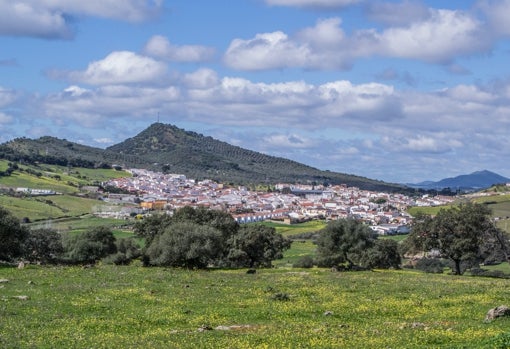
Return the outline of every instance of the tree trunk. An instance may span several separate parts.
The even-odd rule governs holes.
[[[462,275],[461,268],[461,260],[455,259],[454,261],[453,259],[455,266],[454,274],[457,275]]]

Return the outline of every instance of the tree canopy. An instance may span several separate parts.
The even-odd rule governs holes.
[[[347,262],[347,267],[350,268],[360,263],[364,251],[372,247],[375,239],[374,234],[369,227],[353,219],[340,219],[329,223],[325,228],[321,230],[317,242],[317,258],[319,265],[330,266],[339,266]]]
[[[429,251],[433,249],[439,251],[440,255],[451,260],[453,264],[453,273],[459,275],[463,273],[462,266],[463,262],[475,260],[481,257],[481,250],[484,243],[488,237],[495,234],[497,229],[493,223],[491,217],[491,211],[486,205],[474,203],[469,203],[447,209],[441,209],[435,217],[421,214],[417,216],[411,232],[406,242],[407,250],[412,252],[421,251]]]
[[[259,225],[240,226],[230,214],[220,211],[201,207],[197,208],[186,206],[176,211],[173,216],[163,215],[154,216],[137,225],[135,230],[137,235],[145,238],[146,242],[144,261],[149,265],[161,265],[191,268],[204,268],[208,266],[248,267],[269,267],[272,261],[283,257],[283,250],[290,248],[290,241],[279,234],[272,228]]]
[[[3,207],[0,207],[0,260],[5,261],[11,261],[23,255],[23,246],[28,234],[28,230],[20,224],[19,220]]]

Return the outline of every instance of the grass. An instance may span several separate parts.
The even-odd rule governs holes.
[[[312,220],[314,221],[309,221],[304,223],[292,224],[288,224],[266,221],[268,222],[257,223],[262,224],[267,226],[274,227],[277,232],[287,237],[291,237],[293,235],[305,233],[310,232],[314,232],[320,230],[328,224],[324,221]]]
[[[485,324],[484,318],[488,309],[506,303],[508,299],[507,280],[425,274],[406,271],[391,271],[336,273],[323,269],[296,269],[282,268],[257,271],[256,275],[247,275],[244,270],[193,271],[161,268],[144,268],[137,266],[119,267],[102,265],[94,268],[30,266],[22,270],[11,268],[0,269],[1,277],[10,280],[1,284],[0,309],[0,348],[288,348],[492,348],[496,337],[509,331],[510,319],[506,318]],[[19,300],[17,296],[28,296],[27,300]]]

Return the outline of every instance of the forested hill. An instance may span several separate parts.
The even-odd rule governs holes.
[[[267,155],[236,146],[193,132],[186,131],[171,125],[155,123],[134,137],[106,149],[95,148],[52,137],[42,137],[35,140],[24,138],[19,138],[0,145],[0,158],[16,161],[37,162],[86,167],[101,167],[115,164],[125,167],[144,168],[171,173],[181,173],[191,178],[216,180],[221,182],[241,184],[256,184],[286,182],[292,183],[345,184],[371,190],[390,191],[403,191],[405,187],[363,177],[321,170],[287,159]]]

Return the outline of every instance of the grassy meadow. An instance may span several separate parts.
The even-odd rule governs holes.
[[[0,278],[9,280],[0,284],[0,347],[7,348],[409,348],[506,348],[503,343],[509,339],[510,318],[501,318],[489,323],[483,321],[488,309],[509,302],[508,280],[417,273],[408,271],[334,272],[324,269],[302,269],[282,268],[259,270],[253,275],[246,274],[244,270],[223,270],[195,271],[161,268],[145,268],[136,265],[123,267],[100,265],[94,268],[29,266],[22,270],[4,267],[0,269]]]

